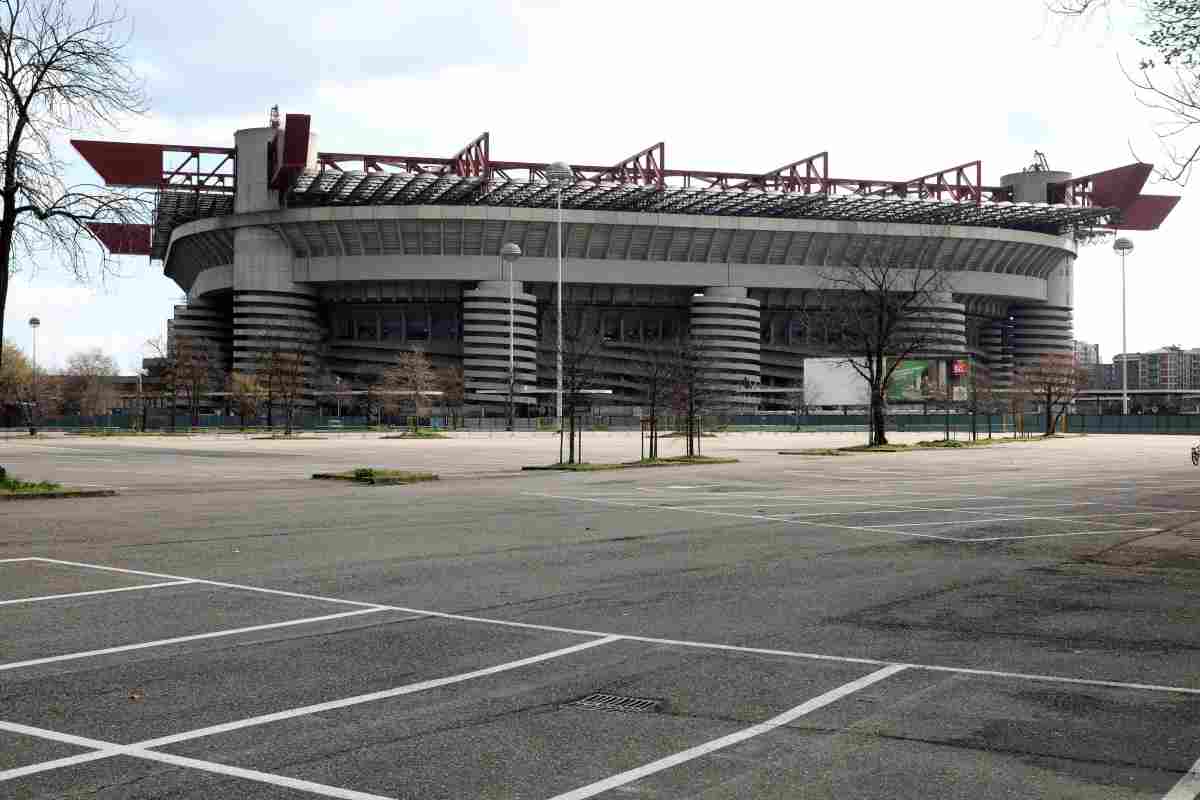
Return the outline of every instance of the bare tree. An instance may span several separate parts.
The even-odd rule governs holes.
[[[684,417],[684,430],[686,437],[686,456],[691,457],[700,456],[701,450],[702,424],[704,413],[727,394],[727,390],[722,389],[712,383],[711,378],[714,371],[709,358],[697,343],[688,338],[677,344],[672,355],[672,405],[677,414]]]
[[[1156,171],[1160,178],[1185,185],[1200,154],[1200,3],[1195,0],[1138,0],[1135,4],[1142,18],[1138,29],[1145,32],[1135,38],[1136,43],[1150,52],[1132,68],[1122,68],[1138,99],[1152,113],[1156,133],[1170,166]],[[1065,16],[1085,19],[1109,14],[1114,4],[1112,0],[1047,0],[1047,6],[1052,12]]]
[[[414,433],[418,430],[419,418],[428,415],[431,407],[431,393],[437,391],[438,377],[427,354],[419,351],[405,351],[398,356],[397,365],[385,371],[382,381],[388,392],[386,405],[391,414],[410,403],[415,414],[412,420],[412,429]]]
[[[564,313],[562,360],[563,410],[566,428],[559,427],[560,449],[559,462],[563,462],[563,437],[569,432],[566,463],[575,464],[582,456],[582,429],[578,416],[590,408],[590,400],[587,391],[599,388],[599,358],[604,346],[602,335],[587,317],[577,310]],[[553,321],[546,327],[553,328]]]
[[[645,417],[648,425],[649,445],[648,457],[652,460],[659,458],[659,428],[660,418],[670,407],[670,403],[675,384],[676,363],[674,350],[669,346],[647,345],[644,350],[638,353],[638,365],[637,374],[642,384],[642,397],[647,410]]]
[[[255,375],[242,373],[234,371],[228,378],[227,391],[240,420],[241,428],[245,428],[247,417],[256,418],[259,405],[264,396],[264,391]]]
[[[152,354],[151,359],[146,363],[154,380],[153,384],[162,398],[168,410],[170,431],[174,432],[176,428],[176,415],[179,393],[179,380],[175,352],[166,338],[160,336],[147,341],[146,345]]]
[[[77,13],[78,4],[65,0],[3,0],[0,4],[0,90],[4,106],[6,140],[0,170],[0,329],[2,331],[10,276],[21,264],[33,264],[53,252],[79,280],[89,277],[91,257],[98,257],[101,276],[113,270],[114,262],[97,246],[90,224],[143,222],[150,207],[144,199],[91,185],[67,185],[63,177],[66,167],[56,154],[56,143],[62,134],[118,123],[122,116],[144,112],[147,104],[141,83],[127,62],[127,40],[121,32],[126,18],[98,0],[84,14]]]
[[[869,444],[875,446],[887,444],[886,427],[887,392],[894,372],[903,360],[925,349],[932,343],[935,326],[922,324],[922,318],[947,290],[944,272],[936,268],[922,266],[923,252],[910,262],[902,260],[894,245],[872,240],[854,262],[819,271],[823,285],[818,304],[807,312],[810,331],[821,331],[828,349],[845,357],[844,362],[853,368],[866,383],[869,391]]]
[[[1078,366],[1072,353],[1044,354],[1032,363],[1021,367],[1014,378],[1020,392],[1044,407],[1046,419],[1045,435],[1049,436],[1055,433],[1058,422],[1069,406],[1087,385],[1088,376],[1087,370]]]
[[[224,383],[221,367],[221,358],[216,346],[210,341],[193,337],[176,336],[173,343],[173,365],[175,382],[178,390],[182,393],[189,413],[190,426],[195,427],[199,425],[199,416],[202,398],[214,389]]]
[[[277,400],[285,417],[285,435],[290,436],[293,431],[295,411],[302,398],[305,386],[306,368],[304,356],[301,351],[277,346],[261,355],[259,362],[258,378],[266,387],[268,407],[268,426],[272,426],[271,410],[273,403]]]
[[[68,358],[63,383],[64,404],[70,410],[83,416],[98,416],[108,413],[116,402],[116,394],[112,380],[118,373],[117,362],[97,347],[90,350],[73,354]]]
[[[438,387],[442,393],[443,406],[448,410],[451,416],[451,426],[457,429],[463,412],[463,406],[465,399],[465,374],[461,364],[455,364],[441,371],[438,375]]]

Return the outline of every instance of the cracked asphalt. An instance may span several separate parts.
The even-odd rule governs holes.
[[[1200,792],[1200,664],[1200,481],[1181,437],[1097,436],[973,449],[825,458],[779,455],[778,450],[843,443],[811,435],[735,434],[704,441],[707,453],[741,458],[738,464],[571,474],[516,472],[520,464],[552,461],[557,440],[535,435],[415,442],[353,438],[296,441],[8,439],[0,442],[0,463],[22,477],[121,487],[117,497],[11,503],[0,505],[0,560],[0,574],[0,797],[33,798],[604,798],[1195,798]],[[308,473],[359,465],[436,470],[445,479],[428,485],[369,487],[310,481]],[[633,714],[588,710],[573,704],[593,691],[660,700],[658,713]],[[638,437],[612,433],[584,443],[597,461],[637,457]]]

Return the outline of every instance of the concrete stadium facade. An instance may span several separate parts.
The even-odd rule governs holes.
[[[501,404],[508,375],[510,289],[517,383],[551,390],[555,385],[556,211],[551,203],[491,205],[416,199],[372,204],[300,202],[272,186],[270,155],[280,129],[268,126],[235,133],[236,189],[230,207],[156,232],[165,273],[186,292],[187,304],[176,306],[170,332],[211,342],[230,371],[255,372],[260,354],[281,346],[305,353],[312,387],[332,379],[368,381],[406,350],[424,350],[438,366],[463,366],[468,403]],[[646,351],[688,337],[704,352],[713,371],[709,379],[743,407],[770,400],[770,393],[801,385],[804,358],[836,354],[805,325],[805,310],[822,290],[829,271],[852,265],[871,248],[881,246],[901,265],[941,270],[945,288],[923,314],[907,323],[936,333],[923,357],[972,360],[1001,387],[1010,383],[1013,369],[1046,353],[1072,354],[1073,270],[1078,224],[1047,231],[1008,226],[734,214],[563,207],[564,319],[601,337],[598,384],[612,389],[611,405],[637,406],[644,400],[638,373]],[[1067,172],[1017,172],[1001,180],[1013,204],[1042,205],[1049,185],[1071,179]],[[503,243],[516,242],[522,250],[511,286],[498,254]],[[310,145],[304,173],[315,187],[324,174]],[[522,394],[518,403],[553,407],[552,394]],[[336,193],[349,179],[343,174],[330,191]]]

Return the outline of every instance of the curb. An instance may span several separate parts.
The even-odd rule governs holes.
[[[0,494],[0,502],[24,500],[83,498],[116,496],[118,491],[110,489],[100,489],[98,490],[68,490],[39,493],[28,493]]]

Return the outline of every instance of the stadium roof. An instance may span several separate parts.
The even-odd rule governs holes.
[[[564,165],[571,175],[560,187],[547,179],[548,163],[491,160],[489,134],[483,133],[449,158],[335,153],[309,154],[309,117],[290,113],[272,154],[269,178],[287,207],[338,206],[438,205],[554,208],[561,187],[563,208],[669,214],[737,216],[978,226],[1057,234],[1099,228],[1154,230],[1165,218],[1180,198],[1139,194],[1153,167],[1140,163],[1048,185],[1047,202],[1012,202],[1012,187],[982,185],[982,163],[975,161],[909,180],[831,178],[827,151],[761,174],[666,168],[662,141],[610,166]],[[142,252],[162,259],[174,227],[189,221],[233,213],[236,174],[233,148],[76,141],[72,144],[110,185],[150,188],[158,192],[152,235],[131,236],[130,226],[92,225],[93,231],[114,252]]]

